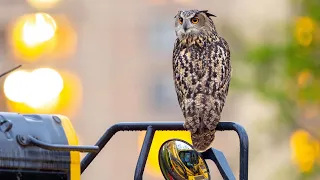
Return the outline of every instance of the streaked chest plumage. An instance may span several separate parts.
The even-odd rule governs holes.
[[[227,72],[227,67],[229,66],[229,62],[225,60],[228,55],[224,45],[220,38],[216,36],[212,36],[210,37],[196,37],[188,39],[181,41],[177,40],[175,47],[173,61],[174,74],[174,78],[176,82],[176,87],[183,97],[188,98],[192,98],[195,94],[200,93],[209,95],[213,95],[219,87],[219,86]]]

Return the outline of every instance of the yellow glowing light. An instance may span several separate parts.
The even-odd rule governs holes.
[[[10,111],[22,113],[45,113],[62,114],[67,116],[71,118],[77,113],[81,105],[82,99],[82,89],[81,80],[74,74],[70,72],[66,71],[59,71],[59,75],[57,72],[47,68],[41,68],[43,69],[38,69],[28,74],[30,80],[29,80],[27,85],[29,88],[26,94],[22,95],[25,97],[22,102],[15,102],[8,98],[7,101],[7,106]],[[49,94],[50,95],[44,98],[45,94]]]
[[[33,14],[28,14],[21,17],[12,25],[12,30],[9,31],[12,39],[11,43],[13,52],[15,56],[23,60],[34,61],[38,59],[42,56],[46,55],[53,51],[56,45],[56,39],[55,35],[57,30],[57,24],[53,18],[49,14],[43,13],[37,13]]]
[[[319,159],[320,147],[319,142],[318,142],[313,138],[310,135],[307,131],[303,130],[297,130],[292,134],[290,142],[291,146],[292,152],[291,156],[294,163],[298,165],[298,166],[302,172],[310,172],[312,169],[315,162],[318,157]]]
[[[161,171],[159,166],[158,157],[158,153],[161,146],[167,140],[175,138],[184,140],[192,144],[190,134],[190,132],[186,131],[156,131],[153,139],[148,158],[146,165],[146,172],[151,175],[155,177],[162,177]],[[138,146],[140,152],[140,150],[144,139],[145,133],[146,132],[142,132],[139,134],[138,141]]]
[[[17,71],[10,74],[7,77],[4,84],[4,88],[5,96],[10,100],[17,103],[23,103],[33,108],[40,108],[44,106],[52,106],[57,98],[61,92],[63,88],[63,80],[59,73],[53,69],[47,68],[41,68],[35,70],[31,72],[23,71]]]
[[[60,95],[57,100],[57,105],[53,112],[66,115],[69,117],[71,117],[75,116],[79,109],[81,105],[82,101],[82,86],[81,81],[77,75],[67,71],[61,71],[60,73],[63,78],[64,82],[64,87],[60,94]]]
[[[297,40],[300,45],[304,46],[308,46],[312,43],[313,39],[313,34],[309,32],[307,32],[302,29],[297,29],[296,32]]]
[[[36,13],[35,15],[35,19],[28,19],[25,23],[23,27],[22,36],[24,42],[29,46],[35,46],[47,41],[53,38],[57,27],[55,21],[49,14],[43,13]]]
[[[60,0],[27,0],[27,1],[29,4],[31,6],[38,9],[46,9],[54,7],[56,4],[60,2]]]
[[[4,93],[6,97],[12,101],[17,102],[24,102],[25,99],[28,93],[28,89],[29,85],[28,86],[29,78],[29,72],[21,70],[16,70],[7,76],[4,82]]]
[[[308,32],[312,32],[314,30],[315,26],[315,22],[309,17],[299,17],[296,21],[296,27],[302,29],[303,29]]]
[[[63,88],[63,80],[59,73],[56,71],[52,69],[48,68],[41,68],[35,70],[31,72],[30,81],[30,85],[28,86],[32,87],[32,90],[30,90],[25,102],[25,103],[34,108],[39,108],[54,101],[59,95],[61,92]]]
[[[315,24],[314,22],[311,18],[307,17],[299,17],[296,22],[295,35],[297,40],[299,44],[305,46],[309,46],[313,40],[313,33],[315,29]]]
[[[66,16],[62,14],[63,15],[58,15],[54,17],[56,21],[59,26],[56,31],[55,36],[57,44],[55,47],[54,51],[55,52],[50,54],[51,57],[56,59],[60,59],[62,60],[71,55],[73,55],[76,50],[77,40],[77,34],[72,25],[72,24]]]

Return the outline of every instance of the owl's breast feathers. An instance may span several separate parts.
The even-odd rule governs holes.
[[[215,35],[204,37],[200,36],[196,37],[192,37],[182,40],[176,39],[173,55],[173,72],[176,90],[180,106],[186,119],[186,125],[189,130],[195,131],[204,124],[202,123],[195,122],[195,119],[202,119],[202,120],[209,130],[213,130],[220,119],[220,115],[223,108],[228,91],[231,74],[230,51],[227,43],[223,38]],[[188,118],[192,120],[192,122],[188,122]]]

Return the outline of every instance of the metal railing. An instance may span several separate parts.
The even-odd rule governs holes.
[[[183,127],[183,122],[129,122],[125,123],[119,123],[115,124],[109,128],[105,132],[95,145],[99,147],[98,152],[92,152],[87,154],[81,162],[81,173],[83,173],[90,164],[99,153],[114,135],[119,131],[146,131],[143,143],[137,163],[134,176],[134,180],[142,180],[142,178],[148,156],[153,139],[155,131],[170,130],[182,131],[186,131]],[[240,156],[239,163],[240,165],[239,180],[248,180],[248,161],[249,143],[248,136],[244,128],[240,125],[236,123],[232,122],[220,122],[217,127],[217,131],[236,131],[238,135],[240,142]],[[200,154],[205,159],[209,159],[213,161],[216,165],[224,180],[234,180],[236,179],[223,153],[216,149],[212,148],[207,151]]]

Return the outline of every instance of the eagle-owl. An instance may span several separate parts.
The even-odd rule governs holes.
[[[231,75],[230,50],[228,44],[225,39],[219,36],[217,32],[211,16],[216,16],[205,10],[201,11],[197,10],[188,10],[186,11],[179,11],[175,18],[175,30],[177,38],[175,42],[173,53],[173,74],[174,82],[179,104],[185,118],[184,128],[191,132],[192,143],[195,149],[199,152],[203,152],[210,148],[215,136],[215,130],[217,125],[220,120],[222,112],[228,92]]]

